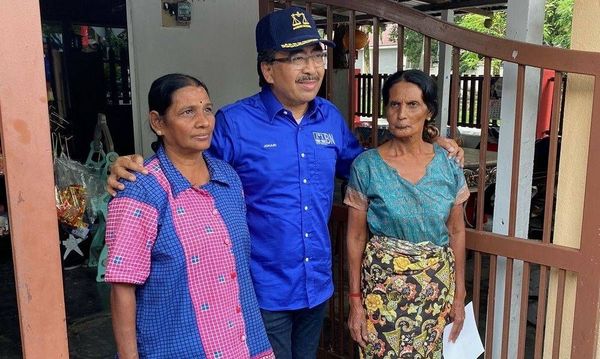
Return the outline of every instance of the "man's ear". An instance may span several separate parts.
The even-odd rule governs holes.
[[[272,76],[273,68],[273,64],[265,62],[262,62],[260,65],[261,71],[267,83],[272,84],[273,84],[273,74]]]
[[[149,114],[149,119],[150,125],[154,132],[158,133],[162,130],[164,126],[164,122],[161,118],[161,116],[157,113],[159,112],[152,110]]]

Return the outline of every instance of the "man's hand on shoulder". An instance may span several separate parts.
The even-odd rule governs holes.
[[[433,141],[445,149],[448,153],[448,158],[454,158],[456,162],[460,165],[461,169],[464,165],[464,150],[459,146],[455,140],[439,136],[437,136]]]
[[[140,173],[147,174],[148,172],[143,165],[143,156],[134,153],[133,155],[121,156],[113,163],[110,169],[110,174],[107,180],[106,190],[113,196],[115,196],[118,190],[122,190],[126,187],[118,180],[123,178],[129,181],[135,181],[136,179],[134,173]]]

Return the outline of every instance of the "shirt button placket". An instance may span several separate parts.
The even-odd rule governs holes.
[[[304,146],[304,150],[300,152],[301,175],[300,179],[301,183],[300,190],[300,203],[303,203],[302,210],[302,228],[304,240],[304,249],[305,263],[307,266],[309,261],[310,247],[309,243],[310,235],[309,231],[312,223],[310,209],[311,198],[310,177],[311,154],[312,148],[312,136],[308,132],[298,136],[298,144]]]

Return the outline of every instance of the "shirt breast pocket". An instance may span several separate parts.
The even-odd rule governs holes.
[[[322,146],[315,148],[311,169],[311,175],[313,183],[317,185],[320,190],[325,191],[328,196],[332,195],[334,182],[337,156],[336,150],[332,147]]]

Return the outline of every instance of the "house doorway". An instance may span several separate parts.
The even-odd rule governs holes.
[[[54,152],[58,155],[64,152],[70,160],[85,164],[93,150],[97,152],[99,143],[105,153],[134,153],[134,142],[129,67],[128,41],[125,0],[40,0],[41,23],[44,47],[44,62],[49,114],[53,139],[60,137],[60,145],[56,142]],[[55,245],[61,248],[64,294],[70,353],[70,358],[112,358],[115,354],[108,303],[108,285],[97,281],[97,267],[88,265],[92,239],[98,227],[98,219],[82,219],[88,230],[76,248],[68,251],[65,244],[73,228],[60,224],[60,240]],[[0,297],[4,299],[0,304],[0,358],[22,358],[21,341],[10,233],[1,232],[0,240]],[[4,188],[0,188],[0,207],[7,207]],[[99,118],[104,119],[100,138],[97,142]],[[40,233],[40,241],[45,235]]]

